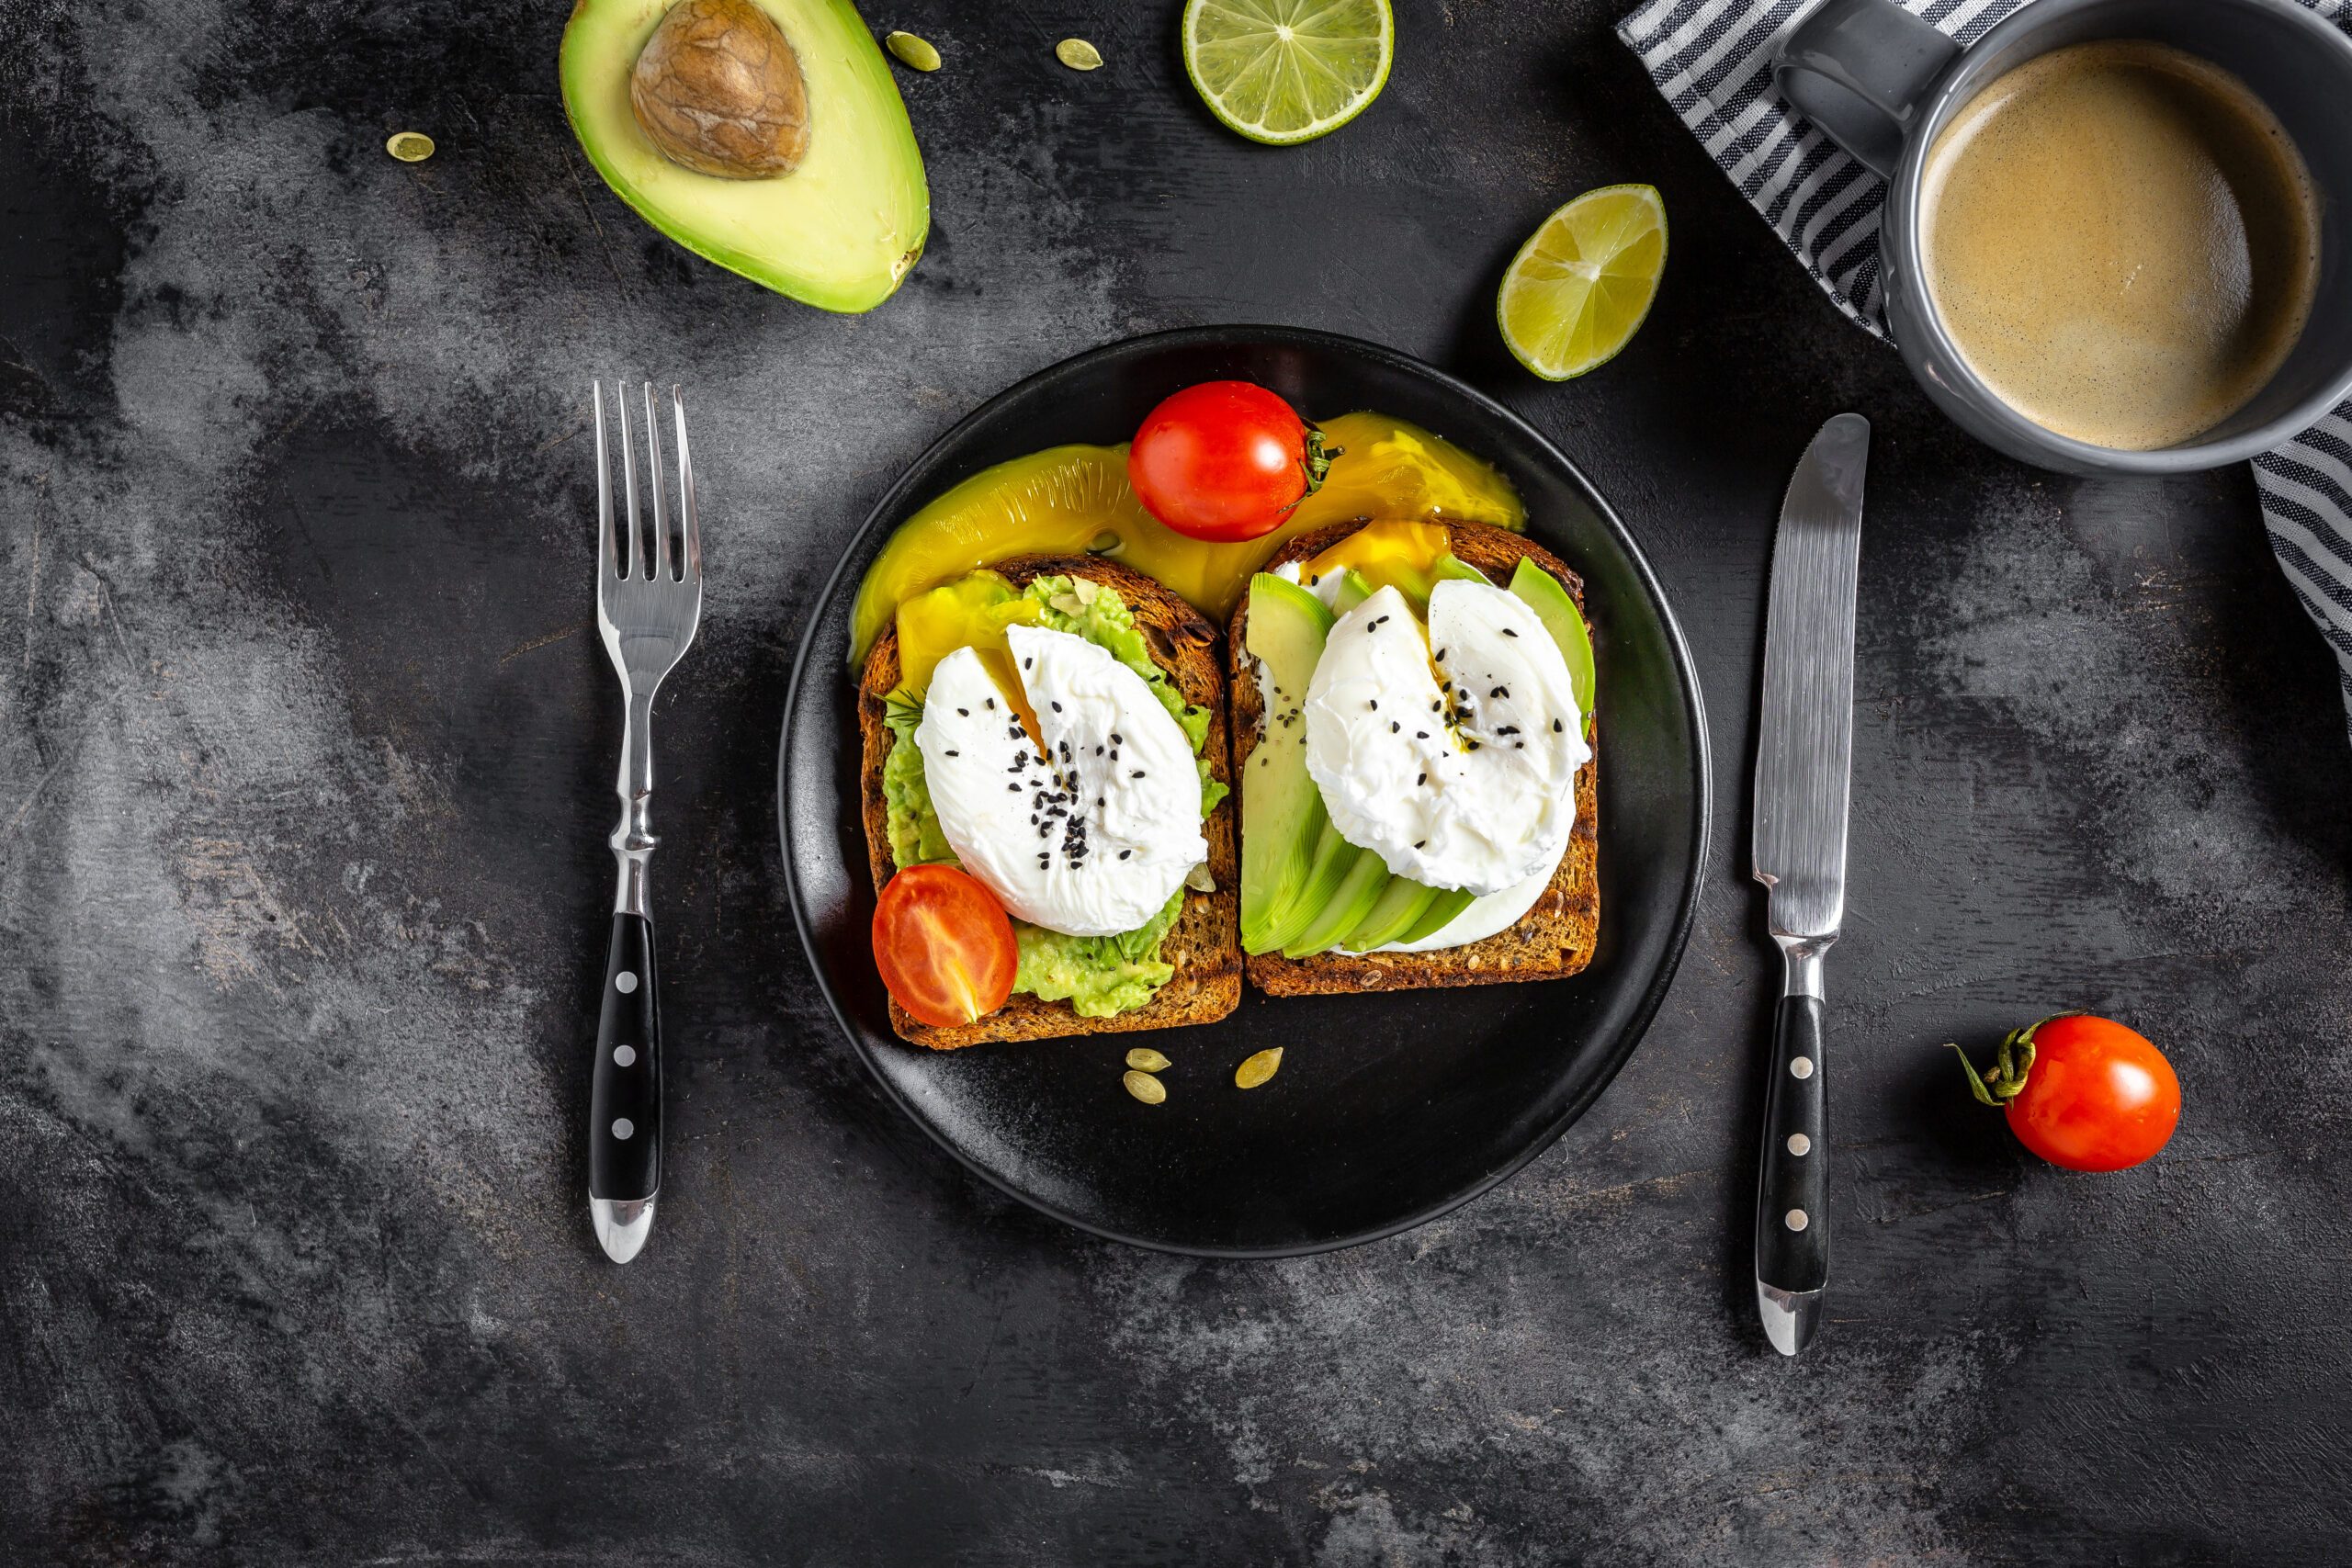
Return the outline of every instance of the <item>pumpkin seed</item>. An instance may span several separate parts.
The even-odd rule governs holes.
[[[1189,871],[1185,879],[1185,887],[1203,893],[1216,893],[1216,886],[1206,863],[1203,861]]]
[[[935,71],[941,67],[942,58],[937,49],[922,37],[904,31],[893,31],[886,37],[885,43],[891,54],[913,70],[927,73]]]
[[[1069,38],[1057,44],[1055,51],[1058,60],[1069,68],[1079,71],[1093,71],[1104,63],[1099,49],[1083,39]]]
[[[403,163],[418,163],[430,158],[435,151],[435,143],[428,135],[414,131],[400,131],[390,136],[385,144],[388,154]]]
[[[1127,1091],[1136,1100],[1147,1104],[1159,1104],[1165,1100],[1167,1092],[1164,1086],[1159,1078],[1146,1072],[1131,1070],[1123,1075],[1123,1083]]]
[[[1239,1089],[1248,1089],[1261,1086],[1274,1076],[1280,1066],[1283,1052],[1283,1047],[1274,1047],[1258,1053],[1246,1059],[1236,1070],[1235,1082]]]
[[[1157,1050],[1148,1048],[1136,1048],[1127,1052],[1125,1060],[1128,1067],[1147,1073],[1159,1073],[1171,1066],[1170,1059]]]

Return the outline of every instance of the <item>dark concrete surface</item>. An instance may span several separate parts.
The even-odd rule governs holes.
[[[647,230],[599,185],[565,130],[552,73],[562,5],[0,0],[0,1557],[13,1563],[2288,1564],[2352,1559],[2352,763],[2325,655],[2271,567],[2243,470],[2161,484],[2075,483],[2016,468],[1947,427],[1886,353],[1841,322],[1676,125],[1607,30],[1623,0],[1407,0],[1396,77],[1364,120],[1303,151],[1250,148],[1207,120],[1174,57],[1174,5],[904,3],[867,17],[933,38],[947,67],[901,83],[930,162],[932,251],[898,299],[865,319],[826,317],[709,268]],[[1713,713],[1718,862],[1680,977],[1651,1035],[1593,1111],[1519,1179],[1457,1215],[1383,1245],[1279,1265],[1193,1263],[1088,1242],[978,1189],[884,1106],[826,1021],[783,906],[769,787],[787,650],[834,548],[899,467],[961,412],[1038,366],[1133,331],[1205,321],[1297,321],[1384,340],[1465,374],[1550,432],[1631,520],[1685,617]],[[1745,1246],[1769,966],[1744,863],[1747,776],[1769,529],[1790,465],[1822,418],[1852,407],[1877,423],[1862,596],[1851,916],[1833,961],[1836,1304],[1812,1354],[1783,1363],[1751,1325]],[[615,703],[589,617],[585,381],[598,370],[688,384],[716,564],[702,641],[664,701],[659,890],[672,1038],[671,1172],[650,1250],[624,1272],[596,1254],[581,1204],[587,1036],[605,919]],[[2093,1179],[2039,1166],[1967,1101],[1942,1045],[2072,1004],[2126,1017],[2167,1048],[2188,1089],[2181,1132],[2151,1167]],[[1541,386],[1502,355],[1489,319],[1499,268],[1540,215],[1579,188],[1634,178],[1665,191],[1674,250],[1657,312],[1623,358],[1580,383]],[[1065,33],[1094,39],[1110,63],[1081,77],[1049,53]],[[410,168],[380,145],[413,127],[442,150]]]

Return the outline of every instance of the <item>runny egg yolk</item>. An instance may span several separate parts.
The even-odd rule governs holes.
[[[1353,412],[1320,423],[1327,445],[1340,449],[1321,487],[1297,502],[1271,532],[1254,539],[1222,543],[1188,538],[1161,525],[1142,508],[1125,479],[1125,446],[1063,446],[1010,460],[964,480],[920,509],[895,532],[865,574],[854,608],[849,657],[858,663],[896,609],[924,590],[993,563],[1028,555],[1102,554],[1159,581],[1216,622],[1227,618],[1253,574],[1291,537],[1328,525],[1382,517],[1484,524],[1515,530],[1524,526],[1524,510],[1508,480],[1496,468],[1425,430],[1378,413]]]
[[[1393,585],[1418,605],[1425,605],[1437,561],[1450,551],[1450,531],[1442,525],[1406,521],[1372,522],[1302,564],[1300,580],[1314,587],[1324,575],[1353,570],[1362,575],[1372,591]]]
[[[905,600],[897,609],[900,690],[919,700],[927,690],[938,663],[949,654],[966,646],[974,649],[991,680],[1035,741],[1041,740],[1037,718],[1015,671],[1006,635],[1010,626],[1042,624],[1044,605],[1017,593],[1002,575],[984,570]]]

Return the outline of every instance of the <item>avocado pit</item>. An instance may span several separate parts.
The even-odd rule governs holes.
[[[629,97],[636,123],[665,157],[687,169],[723,179],[770,179],[788,174],[802,162],[809,141],[808,90],[797,55],[783,30],[754,0],[683,0],[670,9],[640,51],[631,73]]]

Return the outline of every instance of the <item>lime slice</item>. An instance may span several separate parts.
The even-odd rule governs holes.
[[[1626,345],[1646,317],[1656,294],[1667,254],[1667,224],[1659,192],[1649,185],[1629,184],[1588,191],[1555,211],[1521,247],[1505,274],[1497,299],[1497,318],[1505,344],[1527,368],[1548,380],[1564,380],[1579,376],[1611,359]]]
[[[1394,55],[1394,26],[1388,0],[1188,0],[1182,17],[1182,53],[1190,79],[1214,114],[1228,128],[1255,141],[1283,146],[1313,140],[1350,121],[1377,96],[1388,76]]]

